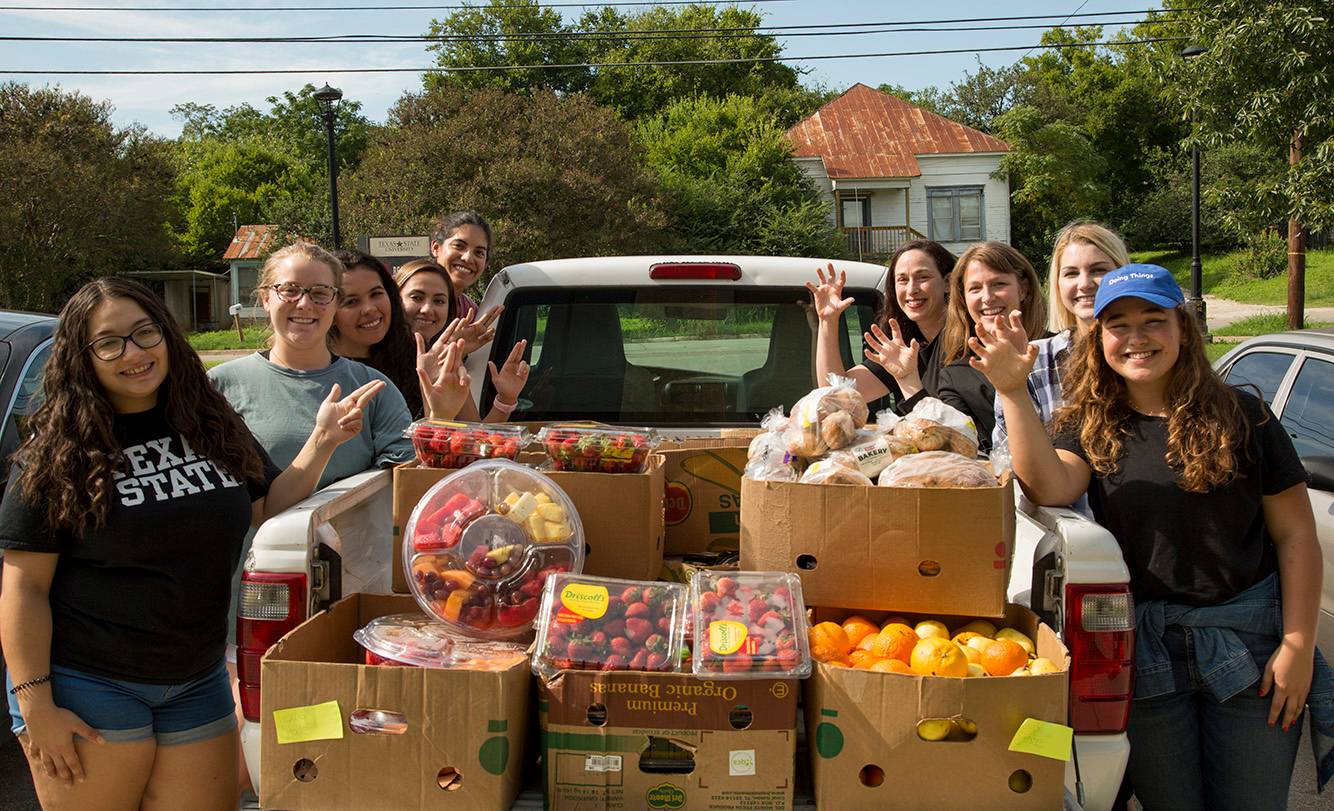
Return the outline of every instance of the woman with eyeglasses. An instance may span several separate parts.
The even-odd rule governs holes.
[[[281,473],[229,403],[210,384],[204,368],[158,297],[137,282],[109,277],[84,286],[62,309],[43,383],[44,401],[30,420],[31,433],[14,456],[12,481],[0,507],[0,547],[5,550],[0,608],[0,638],[8,670],[6,688],[12,728],[23,745],[39,799],[44,809],[235,808],[238,739],[233,696],[224,662],[228,593],[247,529],[308,496],[338,445],[360,434],[365,406],[379,383],[341,397],[335,390],[321,400],[306,427],[306,441]]]
[[[390,466],[413,457],[412,443],[403,434],[411,418],[402,394],[384,374],[360,362],[333,355],[328,337],[337,312],[344,265],[328,251],[309,243],[297,243],[274,252],[262,267],[256,292],[260,303],[269,314],[273,335],[270,349],[225,363],[208,371],[216,387],[236,409],[276,463],[285,465],[299,451],[317,408],[335,385],[347,392],[379,380],[384,386],[369,404],[360,435],[339,447],[320,478],[319,487],[368,469]]]

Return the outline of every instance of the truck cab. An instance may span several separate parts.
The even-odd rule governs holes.
[[[467,364],[483,414],[495,396],[487,375],[487,360],[499,363],[518,340],[526,340],[530,377],[511,419],[522,423],[576,419],[658,427],[665,435],[683,438],[714,435],[729,427],[755,427],[772,408],[787,408],[816,385],[814,356],[816,321],[805,285],[830,260],[786,257],[709,256],[643,256],[553,260],[512,265],[498,272],[487,287],[480,310],[504,305],[493,342],[470,355]],[[1029,606],[1063,636],[1071,654],[1071,723],[1075,729],[1075,759],[1067,764],[1067,792],[1085,809],[1111,809],[1130,753],[1125,731],[1133,672],[1133,614],[1126,570],[1114,537],[1075,511],[1037,508],[1020,497],[1009,599]],[[389,472],[369,472],[333,485],[259,528],[243,580],[239,662],[246,721],[242,733],[252,780],[258,780],[259,656],[282,634],[331,601],[357,591],[388,590],[390,502]],[[883,307],[889,271],[883,266],[837,260],[835,268],[848,274],[844,295],[855,300],[845,315],[839,348],[846,368],[862,362],[864,334]],[[872,413],[893,403],[870,403]]]

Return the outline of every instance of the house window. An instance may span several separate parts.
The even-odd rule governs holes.
[[[984,230],[982,197],[983,193],[981,186],[927,188],[930,239],[941,242],[956,242],[979,241],[983,239]]]

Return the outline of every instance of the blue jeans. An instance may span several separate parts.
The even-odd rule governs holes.
[[[1301,737],[1299,722],[1287,731],[1267,725],[1273,694],[1260,698],[1258,682],[1222,703],[1201,687],[1194,665],[1191,630],[1170,625],[1164,638],[1172,664],[1175,691],[1167,695],[1133,701],[1128,730],[1131,746],[1129,774],[1136,796],[1146,810],[1167,809],[1174,811],[1274,810],[1286,808],[1292,772]],[[1238,632],[1262,671],[1279,643],[1275,637]]]

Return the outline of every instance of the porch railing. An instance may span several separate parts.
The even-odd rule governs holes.
[[[842,229],[846,237],[849,256],[861,260],[885,260],[905,243],[918,239],[926,239],[926,236],[907,225],[900,226],[876,226],[846,227]]]

